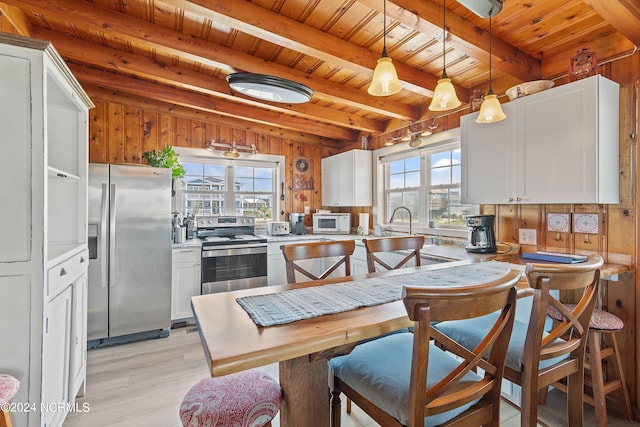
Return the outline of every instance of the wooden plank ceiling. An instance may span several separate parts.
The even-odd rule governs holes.
[[[383,0],[55,0],[0,0],[0,12],[21,34],[52,41],[83,85],[136,98],[160,101],[228,117],[239,128],[257,131],[279,129],[284,136],[299,135],[320,141],[357,141],[361,137],[420,128],[439,113],[429,112],[427,108],[443,66],[443,0],[387,0],[387,49],[405,89],[391,97],[372,97],[366,92],[383,45]],[[569,59],[584,47],[596,52],[599,64],[633,52],[640,43],[640,6],[637,0],[535,0],[504,0],[502,11],[493,18],[493,88],[500,96],[512,85],[525,81],[563,78],[568,72]],[[446,68],[464,105],[473,89],[487,90],[489,75],[489,19],[480,18],[455,0],[447,0]],[[231,92],[225,76],[237,71],[274,75],[302,83],[315,91],[311,102],[303,104],[281,104],[262,101]]]

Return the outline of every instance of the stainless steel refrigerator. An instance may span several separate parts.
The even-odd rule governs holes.
[[[90,252],[88,284],[88,342],[107,342],[115,337],[135,339],[136,335],[149,334],[167,335],[170,326],[171,280],[171,169],[123,165],[89,164],[89,246]]]

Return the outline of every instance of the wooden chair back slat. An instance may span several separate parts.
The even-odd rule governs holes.
[[[369,272],[376,272],[376,264],[387,270],[399,269],[405,266],[411,259],[415,259],[415,266],[421,266],[420,251],[424,244],[424,236],[401,236],[394,237],[371,239],[363,239],[367,254],[367,264]],[[396,252],[399,251],[411,251],[393,267],[379,258],[378,253],[391,252]]]
[[[296,271],[312,280],[317,280],[326,278],[344,264],[346,277],[350,275],[350,258],[355,249],[355,240],[343,240],[341,241],[330,241],[308,242],[280,245],[285,260],[287,280],[288,283],[296,283]],[[315,274],[300,265],[298,261],[323,258],[332,258],[337,257],[333,264],[320,274]]]

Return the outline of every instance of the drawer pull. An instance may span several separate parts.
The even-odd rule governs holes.
[[[63,276],[67,274],[67,271],[63,268],[61,268],[60,272],[60,276]]]
[[[85,258],[83,256],[80,258],[80,262],[81,264],[85,262]]]

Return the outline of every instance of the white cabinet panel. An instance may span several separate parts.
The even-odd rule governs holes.
[[[42,396],[42,404],[49,408],[51,404],[52,411],[43,411],[44,425],[61,425],[67,413],[63,408],[58,409],[56,405],[68,401],[69,394],[71,335],[72,303],[72,287],[70,283],[66,288],[46,305],[45,314],[45,326],[42,357],[43,361]]]
[[[619,85],[598,75],[512,101],[503,105],[507,119],[493,124],[475,124],[476,113],[461,117],[461,136],[463,171],[463,202],[481,204],[533,203],[619,203],[619,134],[618,111]]]
[[[17,262],[29,260],[30,252],[31,214],[32,210],[31,201],[32,194],[31,181],[31,100],[29,96],[30,90],[30,60],[0,53],[0,93],[3,97],[0,101],[0,126],[3,142],[2,146],[3,154],[0,159],[0,196],[4,208],[4,220],[0,221],[0,231],[5,241],[13,243],[0,245],[0,262]]]
[[[172,256],[172,287],[171,320],[186,319],[194,316],[191,307],[191,297],[201,294],[201,247],[196,248],[179,248],[173,249]]]
[[[372,152],[367,150],[352,150],[347,152],[324,158],[321,161],[322,189],[322,206],[372,206]]]
[[[74,281],[72,289],[73,295],[72,305],[73,313],[72,317],[70,375],[71,380],[69,400],[72,401],[78,396],[84,395],[86,387],[85,379],[86,375],[87,347],[87,307],[88,277],[85,271],[78,279]]]
[[[360,245],[361,244],[356,243],[354,253],[350,259],[351,261],[351,274],[354,275],[364,274],[368,273],[368,269],[366,257],[366,251],[365,247]]]

